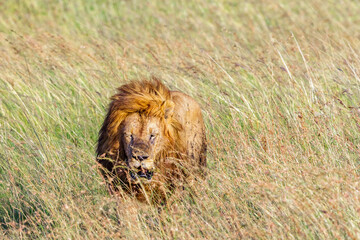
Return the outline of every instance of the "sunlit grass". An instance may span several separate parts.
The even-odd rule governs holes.
[[[221,239],[237,238],[268,239],[360,239],[359,177],[360,141],[360,6],[356,1],[286,1],[158,1],[30,1],[6,1],[0,4],[0,98],[0,238],[19,239],[104,239],[108,238]],[[95,149],[97,134],[105,114],[109,98],[122,83],[153,75],[159,77],[172,89],[182,91],[194,97],[202,106],[208,137],[208,175],[206,179],[173,194],[167,205],[161,208],[140,203],[128,196],[119,199],[109,195],[96,168]]]

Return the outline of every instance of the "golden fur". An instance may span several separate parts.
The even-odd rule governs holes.
[[[127,173],[126,166],[126,156],[125,151],[128,146],[124,146],[122,135],[122,123],[130,114],[137,113],[144,118],[153,118],[160,119],[161,137],[162,149],[157,149],[158,153],[155,158],[157,165],[165,175],[170,172],[167,168],[175,168],[173,164],[167,164],[165,159],[175,158],[202,166],[206,166],[206,141],[204,127],[200,109],[195,101],[187,95],[177,92],[172,92],[157,79],[153,79],[129,83],[118,88],[118,92],[112,97],[108,112],[100,131],[99,136],[97,150],[98,161],[102,166],[102,172],[110,185],[120,185],[125,189],[129,190],[134,189]],[[188,120],[183,117],[189,115]],[[187,103],[186,107],[183,103]],[[188,123],[192,121],[194,124]]]

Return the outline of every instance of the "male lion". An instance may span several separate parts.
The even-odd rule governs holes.
[[[130,193],[134,194],[139,200],[148,200],[154,196],[164,198],[167,186],[173,186],[187,178],[188,176],[201,173],[206,164],[206,142],[205,129],[200,107],[189,95],[176,91],[171,91],[157,79],[153,79],[129,83],[118,88],[118,93],[113,96],[105,119],[99,134],[97,150],[97,160],[101,165],[101,171],[107,182],[111,193],[119,187]]]

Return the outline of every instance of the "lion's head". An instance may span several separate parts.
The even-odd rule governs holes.
[[[166,148],[167,141],[164,130],[164,125],[160,117],[148,116],[138,113],[131,113],[126,117],[121,125],[120,124],[121,146],[124,151],[125,161],[130,170],[131,177],[135,179],[139,177],[145,178],[151,181],[155,167],[155,160],[162,150]]]
[[[182,148],[178,135],[183,126],[172,116],[173,112],[174,104],[171,98],[170,92],[162,83],[155,79],[150,81],[134,82],[124,85],[118,89],[118,93],[112,97],[108,112],[99,134],[97,152],[98,160],[107,171],[117,177],[122,183],[129,184],[135,184],[142,180],[142,182],[150,182],[155,172],[160,168],[161,160],[168,156],[170,153]]]

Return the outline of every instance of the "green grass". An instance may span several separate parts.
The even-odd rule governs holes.
[[[226,1],[68,1],[29,0],[25,1],[1,1],[0,10],[0,239],[100,239],[133,238],[150,239],[360,239],[360,165],[360,5],[355,1]],[[183,91],[196,99],[202,106],[208,137],[208,175],[205,180],[174,194],[170,203],[160,211],[157,206],[142,204],[127,196],[119,198],[109,195],[96,169],[95,152],[98,131],[104,118],[109,98],[121,84],[153,75],[160,77],[171,89]]]

